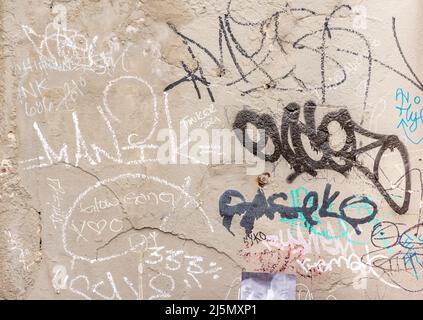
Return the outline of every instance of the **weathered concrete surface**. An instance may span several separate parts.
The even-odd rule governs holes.
[[[418,98],[423,88],[419,78],[423,71],[419,63],[422,1],[311,1],[181,0],[1,1],[0,108],[0,298],[14,299],[238,299],[241,271],[287,272],[296,274],[298,299],[419,299],[422,293],[423,237],[420,227],[422,150],[422,118]],[[231,233],[223,225],[218,202],[227,189],[239,191],[251,203],[258,190],[257,175],[246,175],[246,164],[180,164],[161,164],[157,158],[159,129],[176,129],[178,148],[183,143],[180,127],[233,130],[235,120],[263,123],[270,137],[279,137],[290,121],[283,117],[284,109],[292,101],[302,107],[310,99],[317,104],[316,117],[317,137],[307,137],[292,126],[279,157],[268,162],[262,172],[270,172],[270,181],[262,189],[266,197],[284,191],[288,199],[274,202],[299,208],[312,205],[302,201],[308,192],[315,191],[321,208],[327,183],[332,185],[330,195],[341,192],[329,209],[336,217],[319,217],[318,208],[311,218],[319,223],[310,229],[302,210],[297,219],[262,216],[254,221],[253,235],[262,232],[268,240],[249,242],[239,220],[248,213],[232,218]],[[377,206],[377,214],[354,229],[340,212],[342,200],[354,195],[366,197]],[[334,163],[325,159],[323,168],[316,164],[323,152],[342,151],[333,162],[353,166],[341,174]],[[356,152],[374,141],[384,141],[387,147],[375,176],[372,168],[380,146]],[[375,211],[361,202],[345,211],[345,215],[359,219]],[[409,93],[412,106],[409,111],[396,109],[403,102],[398,87]],[[328,113],[346,109],[352,120],[342,112],[333,117],[327,130],[319,125]],[[291,184],[286,180],[295,170],[300,173]],[[243,117],[241,110],[252,110],[258,115]],[[274,140],[267,150],[269,154],[278,149]],[[289,161],[288,145],[296,151]],[[398,204],[404,211],[387,202],[387,197]]]

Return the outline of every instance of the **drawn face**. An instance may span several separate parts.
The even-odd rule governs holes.
[[[288,277],[285,275],[275,275],[271,282],[269,296],[274,300],[288,300],[290,299],[289,294],[290,282],[289,284]]]
[[[241,300],[265,300],[267,296],[267,286],[263,283],[254,280],[250,278],[251,279],[246,279],[242,281],[241,286]]]
[[[371,238],[372,243],[375,247],[382,248],[389,248],[394,246],[398,243],[399,233],[398,227],[395,223],[384,221],[375,225],[372,231]]]
[[[422,248],[423,250],[423,238],[422,229],[423,223],[420,223],[410,228],[403,232],[399,238],[398,243],[404,248],[415,251],[416,250],[421,251]]]

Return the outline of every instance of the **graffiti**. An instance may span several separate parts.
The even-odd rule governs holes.
[[[65,218],[65,214],[62,210],[62,202],[63,198],[66,193],[61,184],[60,179],[54,178],[49,178],[48,176],[47,181],[48,185],[53,192],[52,197],[52,203],[48,202],[47,204],[51,205],[52,213],[50,216],[52,222],[55,229],[56,229],[58,223],[59,224],[63,224]]]
[[[244,243],[250,246],[251,246],[255,243],[254,242],[257,244],[261,242],[262,241],[267,240],[267,235],[262,232],[261,231],[256,233],[251,233],[244,237],[243,239]]]
[[[406,80],[420,90],[423,90],[422,84],[407,60],[401,46],[396,29],[396,18],[392,17],[392,33],[399,53],[412,76],[408,76],[374,56],[370,40],[362,33],[356,29],[367,29],[366,17],[367,9],[362,6],[339,5],[326,15],[320,14],[310,9],[286,6],[260,21],[254,22],[241,22],[235,17],[231,0],[227,3],[226,13],[218,17],[218,55],[214,54],[212,49],[206,47],[179,30],[172,23],[168,23],[169,28],[181,39],[192,61],[193,68],[187,67],[188,62],[181,61],[185,76],[167,86],[164,90],[167,91],[186,82],[192,83],[199,99],[202,99],[198,84],[205,86],[211,100],[215,101],[211,88],[211,82],[206,78],[205,65],[199,57],[206,57],[216,68],[214,74],[210,72],[213,77],[221,77],[231,75],[237,75],[226,83],[226,86],[246,85],[241,91],[243,95],[270,90],[282,92],[289,92],[308,93],[317,90],[321,93],[321,104],[326,103],[329,99],[327,90],[345,85],[348,81],[343,60],[347,57],[359,57],[366,61],[366,78],[364,83],[362,96],[363,112],[360,124],[364,123],[364,116],[368,103],[369,94],[375,67],[382,67],[392,72]],[[294,41],[286,39],[281,35],[280,24],[283,19],[292,15],[300,19],[308,19],[316,23],[313,19],[322,19],[317,22],[319,28],[308,33],[301,35]],[[294,50],[292,54],[306,54],[305,58],[319,64],[320,69],[319,82],[310,84],[308,79],[303,79],[299,70],[303,67],[301,63],[291,63],[282,70],[274,65],[274,61],[285,61],[289,53],[287,49]],[[250,34],[253,27],[259,28],[260,34],[257,41],[257,48],[249,51],[237,37],[235,30],[241,35]],[[353,13],[354,18],[353,25],[356,30],[336,25],[336,14]],[[363,52],[351,50],[351,46],[345,48],[337,40],[347,36],[352,37],[354,43],[353,47],[365,47]],[[333,81],[330,72],[342,72],[342,78],[338,81]],[[321,38],[318,44],[311,40],[316,37]],[[225,62],[225,57],[229,57],[230,63]]]
[[[6,210],[15,214],[5,216],[6,269],[17,272],[11,278],[21,294],[63,299],[223,299],[242,298],[240,272],[293,273],[302,283],[297,283],[297,299],[373,298],[381,293],[389,299],[405,293],[408,298],[418,298],[423,290],[423,181],[420,173],[423,117],[421,98],[423,85],[414,69],[416,58],[406,12],[395,10],[395,4],[381,4],[393,10],[379,15],[377,5],[351,3],[302,5],[268,0],[195,0],[188,2],[150,1],[145,5],[124,1],[65,5],[44,4],[33,13],[19,2],[22,13],[8,21],[16,6],[5,5],[5,41],[13,43],[5,46],[5,109],[2,134],[5,146],[0,168],[2,187]],[[262,165],[253,175],[243,170],[256,163]],[[375,30],[386,30],[381,38]],[[32,213],[21,219],[27,209]]]
[[[361,260],[376,253],[382,252],[386,252],[391,255],[373,260],[371,266],[383,272],[382,276],[386,276],[393,284],[409,292],[421,292],[423,288],[419,282],[423,267],[423,236],[420,231],[423,223],[412,226],[401,232],[400,229],[404,229],[405,223],[396,223],[389,221],[382,221],[373,227],[371,235],[371,241],[376,250],[370,252],[363,256]],[[410,283],[410,277],[415,280]]]
[[[183,281],[187,289],[195,285],[201,290],[202,285],[198,278],[202,275],[207,277],[210,276],[213,280],[217,280],[220,277],[218,273],[223,269],[219,267],[215,261],[209,261],[208,266],[204,266],[204,262],[205,258],[201,256],[193,256],[186,254],[184,250],[168,250],[163,246],[158,246],[154,237],[154,246],[147,247],[146,252],[149,255],[144,256],[143,264],[154,265],[163,264],[165,270],[173,272],[180,270],[182,266],[186,267],[185,271],[187,276]],[[158,296],[152,296],[148,299],[152,299],[160,297],[164,297],[162,294]],[[154,276],[149,282],[151,286],[155,278]],[[174,282],[173,277],[169,276],[168,277]],[[161,291],[153,288],[151,288],[157,292]],[[166,296],[170,298],[170,295]]]
[[[335,258],[331,258],[328,262],[327,260],[321,258],[317,260],[317,262],[310,263],[311,259],[307,258],[301,260],[297,259],[297,263],[306,274],[309,273],[316,272],[316,270],[321,273],[331,272],[335,266],[341,269],[343,261],[346,268],[350,270],[357,275],[354,279],[353,286],[354,289],[367,289],[367,279],[369,271],[369,268],[366,264],[362,263],[360,257],[355,253],[350,254],[352,255],[346,256],[340,256]]]
[[[303,284],[297,284],[297,300],[313,300],[315,299],[313,294],[307,286]],[[333,295],[330,294],[324,299],[329,300],[337,300],[337,298]]]
[[[93,221],[95,220],[82,220],[79,229],[72,220],[71,224],[71,230],[75,232],[78,235],[75,241],[79,242],[81,238],[82,239],[87,242],[89,241],[85,235],[86,232],[89,235],[101,235],[107,226],[107,231],[110,230],[110,232],[117,233],[123,230],[123,221],[119,219],[114,218],[110,221],[104,219]],[[85,227],[88,228],[84,232]]]
[[[400,240],[401,246],[407,249],[407,252],[403,255],[404,263],[405,268],[410,264],[412,268],[417,281],[419,279],[419,275],[416,269],[416,266],[423,267],[423,260],[418,253],[417,248],[415,248],[417,242],[417,246],[423,246],[423,236],[418,234],[418,240],[416,241],[413,236],[408,235],[406,231],[402,236]],[[408,239],[401,239],[405,237]]]
[[[31,271],[34,266],[41,261],[42,255],[41,251],[33,252],[29,249],[24,247],[23,241],[19,238],[17,234],[13,234],[10,230],[5,230],[4,233],[6,236],[7,243],[8,245],[8,249],[11,254],[11,258],[19,262],[19,266],[26,272]]]
[[[403,88],[398,88],[396,91],[395,100],[401,102],[400,105],[394,107],[399,111],[399,117],[400,119],[397,128],[402,128],[407,139],[409,141],[414,144],[419,144],[423,141],[423,137],[417,139],[413,138],[414,134],[419,128],[419,126],[423,125],[423,107],[419,106],[421,102],[421,96],[416,96],[410,100],[410,94],[408,91],[405,95]]]
[[[198,122],[200,123],[200,127],[205,128],[206,128],[216,123],[221,121],[215,114],[217,113],[217,109],[215,108],[214,104],[212,104],[208,107],[207,107],[200,111],[196,111],[194,115],[192,116],[186,116],[181,119],[181,121],[185,128],[187,129]]]
[[[159,205],[159,204],[171,204],[171,208],[175,208],[175,193],[162,192],[158,193],[154,192],[143,193],[143,192],[136,193],[132,192],[128,192],[128,193],[124,195],[122,200],[114,199],[97,199],[97,197],[94,197],[94,201],[88,205],[82,205],[82,201],[80,204],[80,212],[89,213],[97,213],[103,210],[106,210],[113,207],[117,207],[121,205],[121,204],[139,206],[151,204]]]
[[[66,267],[62,265],[55,265],[52,270],[53,274],[52,283],[53,287],[56,291],[56,293],[58,293],[63,289],[67,289],[67,282],[69,278],[69,276],[67,273]]]
[[[279,235],[267,235],[266,240],[261,243],[268,248],[286,249],[290,245],[297,245],[303,247],[305,255],[313,253],[317,254],[341,255],[346,256],[349,250],[352,250],[352,241],[348,241],[350,238],[345,237],[347,240],[345,244],[341,241],[344,237],[333,237],[328,239],[319,234],[311,233],[303,234],[300,224],[298,224],[293,228],[288,228],[285,230],[286,236],[283,235],[282,230],[280,230]],[[328,222],[328,230],[332,229],[330,222]],[[296,234],[295,232],[291,230],[296,230]]]
[[[87,84],[86,80],[81,76],[77,81],[73,80],[64,83],[62,88],[59,89],[61,92],[60,98],[55,98],[55,101],[50,101],[44,96],[45,94],[50,95],[55,92],[58,88],[49,88],[45,83],[47,78],[43,78],[41,81],[35,80],[35,83],[29,82],[27,89],[23,85],[19,87],[17,96],[20,103],[24,107],[26,116],[31,117],[45,113],[54,112],[60,110],[73,111],[75,107],[78,98],[84,95],[83,89]]]
[[[256,156],[270,162],[275,162],[282,156],[295,171],[286,178],[289,184],[304,172],[312,176],[317,176],[317,170],[332,170],[345,175],[354,167],[370,180],[385,199],[393,210],[399,214],[404,214],[408,210],[410,202],[410,194],[405,191],[402,206],[398,205],[379,180],[379,166],[387,150],[399,151],[404,166],[406,190],[410,190],[411,184],[409,172],[409,157],[405,147],[397,136],[376,134],[365,129],[355,123],[346,109],[330,112],[325,115],[317,129],[315,119],[316,105],[313,101],[309,101],[304,106],[304,113],[305,123],[299,122],[300,106],[295,103],[288,104],[284,109],[281,125],[280,136],[274,119],[268,114],[259,115],[252,110],[243,110],[238,113],[234,121],[233,126],[238,138],[249,151]],[[265,131],[264,146],[270,138],[274,146],[273,154],[263,154],[262,150],[258,150],[256,142],[251,141],[246,133],[247,123]],[[331,122],[337,122],[345,132],[346,138],[343,147],[339,150],[332,149],[329,142],[330,135],[328,127]],[[369,169],[356,159],[359,155],[377,148],[380,148],[374,161],[373,168]],[[309,156],[305,150],[301,137],[302,133],[308,138],[311,146],[314,150],[322,153],[321,160],[315,160]],[[357,147],[357,138],[356,134],[360,134],[367,138],[375,139],[376,141],[362,147]],[[289,133],[293,148],[291,148],[288,137]],[[339,160],[343,161],[340,165]]]
[[[209,281],[216,282],[220,281],[223,268],[216,262],[203,255],[191,255],[189,249],[181,250],[177,248],[163,245],[159,242],[159,236],[155,231],[150,233],[139,235],[145,240],[142,248],[138,247],[137,252],[141,255],[136,274],[129,277],[117,271],[107,271],[99,278],[82,274],[70,275],[64,265],[54,265],[52,284],[56,290],[68,290],[77,295],[89,300],[98,297],[105,299],[146,299],[150,300],[173,297],[178,287],[184,291],[204,289],[203,282]],[[105,274],[107,280],[103,279]]]
[[[312,248],[310,243],[305,243],[302,245],[300,241],[291,240],[283,245],[275,241],[274,237],[268,235],[268,240],[262,242],[266,249],[252,252],[245,249],[241,250],[239,254],[254,265],[257,271],[272,272],[277,272],[289,270],[294,272],[301,277],[312,279],[326,273],[331,272],[336,268],[341,269],[347,269],[351,271],[353,275],[352,287],[357,290],[367,288],[367,279],[369,275],[375,273],[371,264],[372,261],[381,257],[372,257],[372,260],[367,261],[367,264],[362,262],[360,257],[354,250],[353,246],[349,243],[344,244],[338,240],[332,240],[332,247],[328,247],[324,242],[320,244],[320,249],[318,240],[322,240],[322,237],[315,237],[314,248]],[[323,259],[323,254],[331,256]]]
[[[244,258],[248,262],[253,262],[254,267],[254,271],[275,273],[280,272],[294,271],[299,275],[305,278],[311,278],[319,275],[322,273],[317,271],[307,274],[303,273],[301,269],[297,266],[296,261],[304,258],[304,249],[302,246],[289,244],[286,250],[274,249],[265,249],[261,251],[253,252],[243,249],[239,251],[239,255]]]
[[[355,245],[364,245],[368,243],[354,237],[354,233],[350,225],[343,220],[337,219],[332,225],[331,221],[324,221],[317,216],[315,218],[318,223],[310,230],[308,224],[303,215],[300,215],[298,219],[294,220],[290,219],[281,219],[280,221],[284,224],[288,224],[289,228],[286,230],[288,239],[294,242],[302,240],[302,245],[305,242],[302,230],[303,229],[307,231],[309,239],[316,245],[316,242],[322,241],[328,243],[335,242],[334,240],[346,239],[348,243]],[[304,187],[300,187],[289,191],[292,201],[292,206],[301,206],[302,198],[310,192]],[[349,206],[350,213],[359,216],[363,216],[370,215],[372,208],[368,206],[358,203]],[[373,225],[380,221],[375,217],[370,223]],[[296,228],[296,237],[294,237],[291,232]],[[279,236],[282,243],[284,238],[280,232]],[[333,209],[331,204],[328,209]],[[376,201],[373,196],[372,199],[375,203]],[[307,247],[311,247],[311,243],[309,243]]]
[[[378,210],[376,204],[365,196],[358,198],[354,195],[346,198],[341,202],[338,209],[339,213],[330,211],[330,207],[339,195],[340,191],[335,191],[331,196],[331,185],[327,184],[325,188],[322,204],[319,209],[318,203],[319,199],[317,192],[313,191],[308,193],[303,200],[302,206],[296,207],[291,207],[275,203],[279,199],[288,200],[286,193],[276,193],[266,198],[263,190],[259,188],[252,202],[247,202],[245,198],[239,191],[233,190],[228,190],[223,193],[219,200],[219,210],[220,214],[223,218],[223,224],[232,235],[230,228],[234,214],[243,215],[239,224],[244,228],[247,235],[251,233],[254,227],[254,222],[264,215],[271,220],[274,220],[275,213],[279,213],[281,218],[290,219],[298,219],[300,213],[303,215],[310,229],[318,223],[312,216],[315,211],[318,211],[319,216],[323,218],[328,217],[342,219],[352,226],[357,234],[361,233],[358,226],[372,221],[376,215]],[[352,205],[358,204],[369,205],[372,209],[371,213],[367,216],[360,218],[356,218],[347,216],[346,209]],[[230,205],[233,198],[238,199],[243,202],[234,205]]]
[[[215,102],[215,100],[212,92],[210,88],[210,84],[205,78],[203,74],[203,71],[201,67],[197,61],[197,67],[194,71],[189,70],[188,66],[183,62],[181,62],[183,68],[187,74],[187,76],[185,76],[179,80],[167,86],[164,90],[165,92],[172,89],[181,83],[186,82],[192,82],[196,91],[198,98],[201,99],[201,94],[199,89],[197,85],[197,81],[206,86],[210,98],[212,102]],[[191,56],[195,61],[197,57],[193,54],[192,50],[189,50]],[[197,71],[199,71],[201,76],[196,75]]]
[[[141,247],[145,245],[145,239],[139,239],[139,245],[133,246],[127,238],[131,229],[128,225],[123,225],[122,221],[127,221],[126,211],[132,208],[138,216],[143,212],[161,212],[161,216],[154,216],[158,221],[171,219],[177,205],[187,211],[191,209],[199,213],[211,233],[215,231],[207,214],[194,197],[188,194],[185,189],[160,178],[141,174],[134,174],[128,173],[100,181],[89,187],[79,195],[78,195],[67,213],[63,226],[62,240],[65,252],[75,260],[80,260],[92,263],[97,263],[110,260],[136,252]],[[133,185],[144,185],[143,192],[125,192],[120,196],[109,189],[108,185],[115,182],[126,182]],[[122,246],[116,253],[103,256],[99,254],[100,240],[105,247],[110,240],[122,241]],[[100,199],[94,196],[104,187],[116,197],[112,200],[101,202],[105,207],[97,212],[97,205],[100,209]],[[160,193],[156,192],[146,192],[144,182],[151,187],[168,190]],[[84,241],[85,247],[83,251],[79,243],[83,236],[88,241]],[[116,208],[120,208],[119,216],[116,215]],[[94,220],[95,215],[102,218]],[[101,240],[94,236],[101,235]],[[175,193],[179,197],[172,198]],[[85,201],[90,203],[81,205]],[[90,233],[91,237],[86,237]],[[144,209],[141,212],[140,207]],[[141,196],[147,195],[152,197]]]
[[[101,139],[111,142],[112,146],[111,151],[94,143],[89,143],[81,130],[79,118],[77,111],[72,111],[71,115],[75,133],[74,137],[75,141],[73,145],[64,142],[57,152],[50,144],[45,134],[41,129],[37,121],[33,121],[33,127],[41,143],[45,156],[42,156],[42,163],[35,165],[31,165],[32,160],[25,163],[28,164],[23,170],[46,167],[54,163],[61,162],[70,163],[70,159],[77,167],[81,160],[85,160],[91,165],[96,165],[107,159],[119,164],[124,162],[123,158],[125,154],[130,154],[135,150],[139,150],[139,157],[137,161],[127,157],[125,163],[130,164],[137,164],[154,160],[145,156],[144,149],[157,149],[157,145],[146,144],[147,140],[151,139],[156,129],[158,120],[157,99],[152,87],[140,77],[130,76],[123,76],[110,81],[103,91],[103,101],[102,106],[97,106],[98,115],[102,118],[99,125],[104,126],[107,131],[107,139]],[[112,113],[110,106],[110,90],[120,86],[124,81],[128,81],[148,90],[151,95],[151,105],[148,106],[149,110],[153,116],[153,120],[145,137],[139,137],[137,132],[130,132],[127,137],[127,141],[123,142],[118,141],[116,129],[112,127],[122,121]],[[69,149],[74,149],[74,155],[70,154]],[[39,157],[32,159],[37,162]],[[135,141],[138,137],[139,141]]]
[[[101,51],[101,46],[98,42],[98,35],[89,40],[80,32],[76,30],[67,28],[67,24],[61,24],[54,21],[46,25],[43,33],[37,33],[34,29],[27,25],[23,25],[22,29],[27,39],[31,44],[38,56],[36,62],[28,59],[21,65],[16,65],[15,70],[22,74],[40,70],[47,74],[50,71],[68,72],[77,71],[88,71],[97,74],[113,74],[120,60],[123,70],[127,71],[125,67],[125,56],[130,46],[120,50],[120,45],[117,39],[110,39],[107,44],[109,50]],[[61,16],[66,13],[61,12]]]

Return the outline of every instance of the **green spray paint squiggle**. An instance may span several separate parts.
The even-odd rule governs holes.
[[[346,238],[349,243],[356,245],[365,245],[368,243],[354,240],[349,237],[350,232],[351,228],[347,223],[340,219],[337,219],[338,224],[339,228],[339,234],[330,234],[330,230],[321,227],[322,223],[321,218],[318,214],[318,210],[316,210],[312,216],[319,226],[319,230],[316,229],[316,226],[310,226],[302,213],[299,215],[298,219],[289,219],[281,218],[279,221],[283,223],[289,223],[292,227],[300,221],[304,223],[300,224],[308,231],[316,235],[321,236],[329,240],[336,239],[342,239]],[[302,200],[301,193],[304,193],[305,197],[309,192],[305,187],[299,187],[294,190],[290,190],[290,193],[292,201],[292,207],[302,207],[301,198]],[[372,212],[373,208],[369,205],[365,203],[356,203],[348,206],[348,208],[356,209],[359,214],[365,209],[365,214],[370,215]],[[370,222],[373,226],[380,222],[376,217]],[[308,205],[312,205],[312,200],[310,197]],[[333,209],[333,203],[331,203],[328,209]],[[320,206],[317,208],[320,209]]]

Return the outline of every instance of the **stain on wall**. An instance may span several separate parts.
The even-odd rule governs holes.
[[[423,200],[421,73],[418,57],[423,45],[419,38],[423,4],[419,0],[395,1],[330,1],[220,0],[182,0],[56,1],[22,0],[0,2],[0,184],[0,298],[12,299],[239,299],[241,272],[287,272],[296,276],[297,299],[414,299],[421,298],[423,270],[422,204]],[[254,164],[262,166],[254,175],[247,170]],[[243,161],[233,159],[241,153]]]

